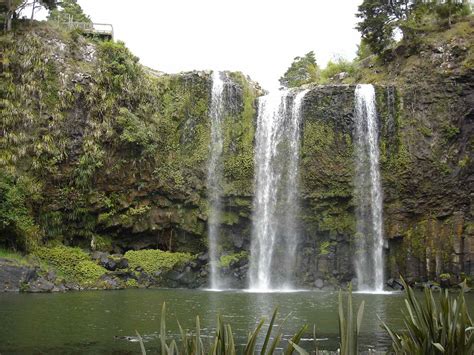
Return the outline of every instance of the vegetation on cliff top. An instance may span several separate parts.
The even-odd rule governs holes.
[[[310,83],[324,84],[331,83],[344,83],[351,84],[359,82],[387,82],[389,78],[385,77],[391,72],[387,68],[389,64],[397,55],[398,48],[411,48],[412,54],[419,53],[421,45],[430,43],[434,44],[444,38],[450,38],[467,35],[462,28],[466,26],[472,26],[471,9],[468,0],[443,2],[431,1],[391,1],[365,0],[359,7],[357,15],[360,19],[357,28],[361,33],[362,39],[357,52],[357,57],[352,61],[339,57],[329,61],[323,70],[317,65],[314,52],[310,52],[302,57],[296,57],[280,80],[281,85],[288,87],[294,87]],[[466,67],[472,67],[472,58],[467,58]]]

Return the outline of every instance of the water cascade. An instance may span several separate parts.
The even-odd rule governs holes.
[[[298,212],[298,201],[297,197],[301,115],[301,106],[307,90],[299,92],[284,90],[260,98],[257,124],[255,154],[255,187],[250,266],[249,273],[250,289],[263,291],[274,289],[291,289],[295,264],[295,255],[298,242],[298,226],[296,219]]]
[[[355,92],[355,177],[354,181],[356,205],[357,231],[356,238],[357,250],[355,260],[356,271],[358,280],[358,290],[363,291],[383,291],[384,282],[383,267],[383,222],[382,217],[383,209],[383,202],[380,178],[377,116],[375,96],[375,91],[373,85],[357,85]]]
[[[212,88],[210,114],[211,122],[211,131],[210,154],[207,170],[207,185],[209,209],[208,224],[209,257],[210,265],[210,285],[211,289],[218,289],[222,288],[222,281],[219,275],[218,264],[219,260],[218,249],[218,239],[220,230],[219,226],[221,211],[221,201],[222,161],[223,139],[222,128],[224,112],[224,102],[223,97],[224,87],[223,72],[214,71],[212,77]]]

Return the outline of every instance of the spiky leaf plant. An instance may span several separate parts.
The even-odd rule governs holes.
[[[353,312],[352,291],[352,285],[349,285],[349,293],[347,297],[347,308],[344,312],[342,290],[339,291],[339,323],[340,345],[340,354],[345,355],[353,355],[358,353],[358,339],[364,310],[365,300],[360,305],[357,314],[357,318],[354,318]]]
[[[436,301],[430,289],[425,289],[421,303],[415,296],[413,289],[402,279],[406,292],[404,319],[404,329],[400,332],[395,331],[382,321],[383,326],[392,340],[392,348],[395,354],[430,354],[467,355],[474,354],[474,325],[468,311],[464,296],[465,282],[457,297],[451,297],[446,289],[439,297],[439,302]]]
[[[196,317],[196,327],[194,335],[190,334],[182,328],[178,321],[178,326],[180,331],[181,337],[179,346],[174,339],[167,340],[166,331],[166,305],[163,303],[160,326],[160,333],[161,355],[173,355],[177,354],[190,355],[204,355],[206,352],[201,335],[201,330],[199,317]],[[222,317],[218,316],[216,332],[213,338],[210,342],[208,354],[217,355],[235,355],[237,352],[231,325],[223,323]],[[267,330],[262,347],[259,352],[261,355],[274,354],[277,347],[281,341],[282,337],[281,326],[277,330],[276,335],[273,334],[274,323],[279,310],[275,309]],[[245,355],[253,355],[258,352],[257,349],[259,334],[265,322],[262,318],[257,325],[254,331],[250,333],[246,344],[242,353]],[[306,326],[302,326],[299,330],[291,339],[284,353],[290,355],[296,350],[301,349],[298,344],[306,330]],[[137,336],[140,346],[142,354],[146,354],[145,346],[142,338],[137,331]],[[282,324],[286,321],[286,317]]]

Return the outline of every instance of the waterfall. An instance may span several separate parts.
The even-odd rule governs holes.
[[[210,114],[211,124],[211,130],[210,153],[207,170],[207,185],[209,209],[208,224],[209,257],[210,267],[210,288],[219,290],[222,286],[222,281],[219,275],[219,271],[218,266],[219,262],[218,243],[220,228],[221,202],[222,162],[223,140],[222,128],[224,112],[224,102],[223,98],[224,82],[222,78],[226,74],[222,72],[214,71],[212,77],[212,88]]]
[[[354,181],[355,191],[357,227],[356,242],[357,249],[355,263],[359,290],[382,291],[384,286],[383,263],[383,232],[382,205],[383,201],[380,178],[377,115],[376,109],[375,92],[373,85],[357,85],[355,92],[355,177]]]
[[[291,288],[292,284],[295,261],[295,255],[298,242],[298,227],[296,220],[298,209],[297,193],[298,189],[298,171],[300,139],[301,109],[302,103],[307,90],[296,93],[292,91],[284,90],[260,98],[257,122],[255,154],[255,187],[250,266],[249,273],[250,289],[267,290],[278,288]]]

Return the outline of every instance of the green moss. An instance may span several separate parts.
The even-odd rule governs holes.
[[[136,279],[127,279],[125,283],[126,287],[133,288],[138,288],[138,283]]]
[[[111,237],[108,236],[94,235],[91,244],[95,246],[95,250],[99,251],[108,252],[112,250],[112,241]]]
[[[336,245],[336,242],[324,241],[320,244],[319,251],[319,255],[328,255],[332,246]]]
[[[229,267],[231,263],[234,263],[240,261],[241,259],[245,259],[248,258],[248,252],[244,251],[240,251],[242,252],[232,254],[224,255],[220,257],[219,262],[219,267],[224,268],[225,268]]]
[[[221,217],[221,221],[219,221],[223,224],[230,225],[234,225],[238,223],[239,221],[239,216],[237,213],[229,211],[223,211],[220,216]]]
[[[428,137],[432,137],[433,135],[433,133],[430,127],[424,126],[420,126],[419,128],[418,126],[418,131],[424,135],[424,136]]]
[[[460,132],[459,128],[449,123],[445,123],[442,127],[443,133],[446,140],[450,140],[459,134]]]
[[[320,223],[320,230],[324,231],[328,231],[336,233],[353,233],[355,230],[355,226],[356,222],[353,214],[343,210],[339,209],[335,210],[333,208],[332,212],[335,214],[329,214],[331,211],[330,209],[326,212],[324,212]]]
[[[464,168],[469,165],[470,161],[470,157],[467,155],[466,154],[463,158],[458,161],[458,166],[462,168]]]
[[[26,257],[22,254],[16,251],[11,250],[0,247],[0,258],[2,259],[6,259],[13,260],[21,264],[28,264]]]
[[[53,267],[68,281],[77,283],[83,286],[89,287],[97,284],[100,277],[107,272],[104,268],[91,261],[88,255],[82,250],[78,248],[74,248],[63,246],[58,246],[54,247],[40,247],[35,250],[35,254],[40,260]]]
[[[224,189],[226,194],[231,195],[240,195],[252,193],[254,167],[253,146],[254,135],[255,133],[254,120],[256,113],[255,105],[258,94],[257,90],[241,72],[233,72],[228,74],[243,95],[231,99],[240,103],[239,110],[233,110],[233,112],[228,112],[224,120],[223,129],[224,142],[223,161],[223,172],[225,179],[225,184]]]
[[[129,262],[130,268],[134,269],[140,266],[146,273],[152,274],[161,271],[167,271],[178,265],[185,263],[194,259],[193,255],[186,253],[170,252],[154,249],[146,249],[148,250],[128,251],[123,255]]]

